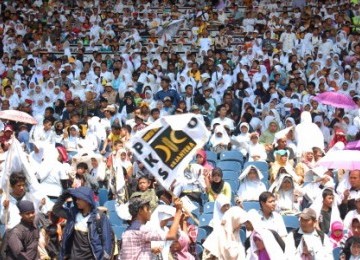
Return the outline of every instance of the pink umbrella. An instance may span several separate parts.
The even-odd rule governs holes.
[[[337,150],[335,151],[329,151],[324,157],[320,159],[317,163],[318,166],[323,166],[329,169],[336,169],[353,170],[360,169],[360,151],[354,150]]]
[[[319,94],[312,99],[316,100],[320,103],[333,106],[339,108],[344,108],[353,109],[357,108],[357,106],[350,96],[341,93],[335,92],[325,92]]]
[[[345,147],[346,150],[360,150],[360,140],[355,140],[357,141],[353,141],[348,143],[347,144]]]
[[[38,123],[35,118],[34,118],[30,115],[24,112],[16,110],[2,110],[4,111],[0,111],[0,119],[5,119],[7,120],[21,122],[35,125],[36,124]]]

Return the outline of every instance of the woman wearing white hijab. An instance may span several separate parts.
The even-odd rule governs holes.
[[[282,248],[272,232],[261,225],[256,225],[254,220],[256,219],[257,212],[251,209],[248,214],[250,222],[250,219],[253,227],[253,230],[249,238],[250,240],[250,247],[247,251],[246,260],[258,260],[267,259],[274,260],[272,259],[281,260],[287,260],[286,256]]]
[[[228,197],[222,194],[219,194],[216,199],[214,204],[213,215],[213,219],[211,220],[209,225],[214,228],[213,229],[213,230],[217,229],[221,224],[221,222],[222,218],[225,213],[230,207],[230,201]]]
[[[209,143],[210,147],[211,150],[218,153],[219,152],[226,150],[227,150],[228,145],[230,142],[230,138],[227,133],[223,125],[217,125],[215,128],[214,132],[210,139]]]
[[[236,136],[232,136],[231,141],[233,144],[233,149],[240,151],[244,157],[246,157],[248,153],[248,150],[250,141],[249,124],[245,122],[241,122],[239,127],[240,131],[240,134]]]
[[[259,136],[258,132],[254,132],[250,134],[250,139],[248,153],[248,160],[249,162],[254,161],[266,161],[267,157],[267,154],[264,145],[259,143]]]
[[[203,254],[203,259],[213,259],[214,256],[216,259],[225,260],[241,260],[245,259],[245,250],[243,245],[240,239],[240,232],[241,225],[247,221],[247,213],[241,208],[237,206],[233,206],[224,215],[222,219],[221,224],[217,232],[212,232],[208,237],[203,244],[204,249],[206,249]]]
[[[266,187],[264,183],[262,182],[263,176],[261,172],[257,167],[253,165],[249,165],[241,174],[239,178],[240,184],[235,200],[238,203],[244,201],[258,201],[259,197],[259,196],[262,192],[266,191]]]
[[[278,177],[268,190],[275,194],[276,200],[276,210],[282,215],[291,215],[295,214],[299,212],[299,202],[297,196],[299,192],[296,189],[295,184],[291,175],[286,173],[278,175]]]
[[[295,139],[297,143],[297,153],[298,157],[304,152],[310,149],[312,149],[312,147],[318,147],[323,150],[324,150],[324,135],[316,124],[312,123],[312,120],[310,112],[304,111],[301,115],[301,123],[296,126],[295,129]]]
[[[317,124],[323,134],[325,143],[328,144],[329,144],[331,140],[331,136],[329,128],[324,125],[323,119],[321,115],[318,115],[314,117],[314,123]]]

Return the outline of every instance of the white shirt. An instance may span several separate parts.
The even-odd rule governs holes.
[[[211,123],[211,128],[213,128],[214,124],[218,124],[217,123],[224,126],[228,127],[231,131],[234,130],[235,126],[234,125],[234,121],[231,119],[227,117],[226,117],[223,119],[222,119],[219,117],[215,118],[214,118]]]
[[[287,231],[285,226],[284,221],[282,217],[279,213],[275,212],[272,212],[272,214],[267,220],[264,216],[262,211],[260,209],[258,212],[261,218],[261,220],[264,225],[264,227],[272,230],[276,232],[283,238],[287,236]]]
[[[303,247],[303,240],[306,243],[308,250],[311,254],[313,260],[333,259],[333,255],[332,253],[333,247],[327,235],[325,233],[323,243],[319,234],[315,229],[312,233],[306,234],[299,228],[299,233],[303,234],[302,239],[297,248],[295,246],[294,236],[293,232],[289,233],[289,234],[286,238],[285,242],[286,246],[285,248],[285,252],[289,259],[302,259]]]
[[[5,210],[3,203],[6,198],[7,197],[3,195],[1,198],[0,215],[0,217],[1,223],[6,224],[6,217],[7,219],[7,227],[6,227],[8,230],[13,228],[18,224],[20,223],[21,218],[17,204],[18,201],[12,196],[10,195],[8,199],[9,201],[9,205],[8,210]],[[29,193],[25,193],[24,197],[20,200],[26,200],[33,201],[33,199],[30,195]],[[8,216],[8,217],[5,216],[9,215]]]

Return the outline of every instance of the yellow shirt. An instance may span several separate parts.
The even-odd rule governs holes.
[[[220,193],[218,194],[222,194],[229,198],[230,201],[231,199],[231,188],[230,184],[225,181],[222,189]],[[215,195],[218,195],[210,188],[207,193],[208,193],[208,201],[211,202],[215,202],[216,198],[215,199]]]

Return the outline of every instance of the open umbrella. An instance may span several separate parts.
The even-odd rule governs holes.
[[[0,119],[3,119],[13,121],[22,122],[24,123],[36,125],[38,123],[36,119],[30,115],[24,112],[16,110],[2,110],[4,111],[0,111]]]
[[[325,92],[319,94],[312,99],[316,100],[320,103],[333,106],[339,108],[355,109],[357,106],[350,96],[341,93],[335,92]]]
[[[357,141],[353,141],[348,143],[347,144],[345,147],[346,150],[360,150],[360,140],[355,140]]]
[[[334,151],[330,151],[322,158],[316,163],[318,164],[316,165],[325,167],[329,169],[336,169],[353,170],[360,169],[360,151],[354,150],[336,150]]]

